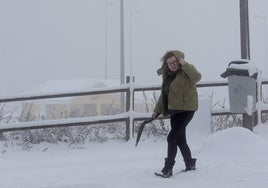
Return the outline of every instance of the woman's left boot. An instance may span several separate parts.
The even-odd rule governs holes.
[[[175,163],[175,162],[174,160],[170,160],[167,158],[165,158],[165,165],[163,169],[162,168],[161,172],[156,172],[155,175],[160,176],[166,178],[168,178],[172,176],[173,174],[172,170]]]
[[[186,168],[185,171],[194,170],[196,169],[196,160],[198,159],[192,158],[184,161],[185,163]]]

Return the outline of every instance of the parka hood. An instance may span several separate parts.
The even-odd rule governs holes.
[[[173,52],[177,59],[181,59],[179,58],[185,59],[185,56],[183,52],[182,51],[174,50],[173,51]]]
[[[163,74],[167,71],[168,67],[166,63],[164,62],[163,61],[161,68],[158,69],[157,72],[158,75],[162,75]],[[179,58],[185,59],[185,56],[183,52],[178,50],[174,50],[172,51],[174,55],[175,55],[177,59],[181,59]]]

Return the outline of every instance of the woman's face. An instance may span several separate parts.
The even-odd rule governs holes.
[[[179,66],[177,60],[175,56],[171,56],[173,57],[168,58],[166,62],[168,66],[168,67],[172,72],[176,72],[179,68]]]

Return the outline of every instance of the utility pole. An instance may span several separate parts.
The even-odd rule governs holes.
[[[248,7],[248,0],[240,0],[240,24],[241,42],[241,58],[244,59],[250,59],[250,48],[249,31],[249,24]]]
[[[241,45],[241,59],[246,59],[250,60],[250,49],[249,30],[249,25],[248,6],[248,0],[240,0],[240,27]],[[253,129],[254,119],[253,117],[254,115],[251,116],[246,113],[244,113],[243,116],[243,127],[247,128],[252,131]],[[256,114],[255,112],[254,114]]]

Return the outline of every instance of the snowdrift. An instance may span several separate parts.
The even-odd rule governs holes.
[[[261,155],[267,154],[268,146],[267,142],[256,134],[245,128],[239,127],[231,128],[217,132],[211,135],[206,139],[205,139],[201,148],[201,155],[206,155],[207,157],[212,156],[212,158],[223,158],[221,157],[228,158],[244,158],[257,157]]]
[[[23,151],[14,147],[6,148],[6,152],[0,154],[0,162],[1,166],[0,177],[1,178],[0,187],[7,188],[83,188],[87,187],[118,188],[135,188],[139,187],[144,188],[150,188],[163,187],[176,188],[180,187],[189,188],[250,188],[255,187],[262,188],[266,188],[268,184],[267,176],[268,168],[268,153],[267,146],[268,140],[262,138],[263,136],[267,138],[268,134],[260,136],[251,132],[244,128],[230,128],[205,137],[192,137],[193,155],[198,159],[197,164],[197,170],[185,173],[175,175],[169,179],[164,179],[154,176],[154,171],[161,169],[163,164],[166,151],[166,140],[153,141],[150,139],[144,140],[136,149],[134,139],[126,143],[113,142],[109,142],[102,144],[93,143],[84,145],[81,147],[72,149],[62,145],[50,145],[46,144],[36,145],[31,151]],[[174,167],[174,174],[184,168],[182,159],[179,152]],[[263,125],[262,130],[268,130],[268,127]],[[201,143],[201,147],[197,145],[194,143]],[[202,131],[200,135],[204,135]]]

